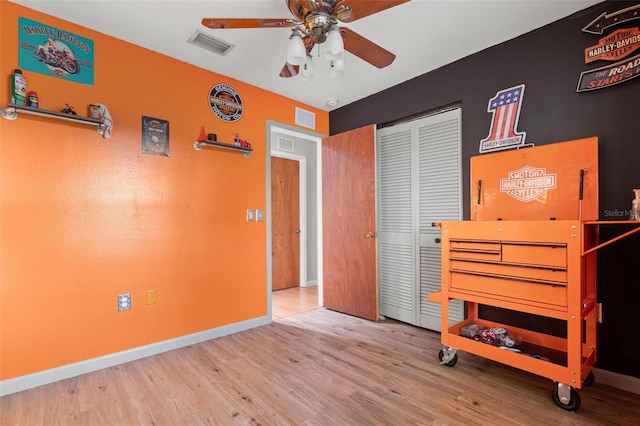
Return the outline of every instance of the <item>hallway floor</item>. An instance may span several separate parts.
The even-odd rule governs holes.
[[[310,311],[319,308],[318,301],[318,286],[312,286],[310,287],[294,287],[272,292],[272,320],[275,321],[282,318],[301,313]]]

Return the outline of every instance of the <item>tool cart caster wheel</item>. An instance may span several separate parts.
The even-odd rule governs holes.
[[[583,387],[588,387],[592,386],[595,381],[595,379],[594,375],[592,371],[590,371],[585,379],[583,383]]]
[[[440,363],[448,367],[452,367],[456,365],[458,358],[455,349],[448,348],[439,351],[438,356]],[[446,350],[446,355],[445,353]]]
[[[556,384],[552,391],[551,395],[554,402],[561,408],[568,411],[577,411],[581,404],[581,400],[579,395],[577,391],[573,388],[569,387],[570,391],[570,397],[568,401],[563,402],[559,394],[559,384]]]

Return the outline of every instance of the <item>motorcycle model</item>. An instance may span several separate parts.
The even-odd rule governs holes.
[[[35,53],[36,58],[40,61],[54,67],[61,68],[70,74],[76,74],[80,71],[80,67],[76,59],[70,56],[68,51],[65,49],[61,50],[50,47],[46,48],[43,46],[39,46]]]

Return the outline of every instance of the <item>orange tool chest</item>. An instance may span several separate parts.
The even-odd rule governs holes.
[[[593,383],[592,368],[597,359],[596,324],[600,313],[596,288],[596,250],[614,241],[640,230],[640,223],[627,221],[598,222],[598,141],[595,137],[525,149],[481,155],[471,158],[471,220],[442,222],[442,279],[441,290],[430,294],[427,299],[441,304],[441,340],[444,347],[439,354],[442,365],[453,366],[457,361],[457,349],[506,364],[553,380],[556,384],[552,391],[553,401],[562,408],[575,412],[581,404],[576,390]],[[566,325],[566,337],[495,322],[479,317],[480,306],[495,307],[553,319]],[[464,332],[471,325],[478,330],[505,330],[516,343],[514,347],[502,347],[478,338],[474,339]],[[611,223],[632,225],[629,232],[604,243],[599,242],[599,225]],[[466,301],[466,319],[454,325],[449,324],[448,301],[453,299]]]

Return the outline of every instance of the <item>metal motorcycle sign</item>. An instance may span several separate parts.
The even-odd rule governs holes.
[[[92,40],[63,30],[21,17],[19,21],[18,56],[19,68],[72,81],[89,85],[94,85],[94,49]]]

